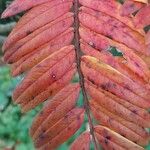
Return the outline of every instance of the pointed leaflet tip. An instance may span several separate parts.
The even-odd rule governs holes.
[[[27,10],[33,7],[34,6],[47,2],[52,0],[37,0],[39,1],[31,0],[14,0],[3,13],[1,17],[1,18],[5,18],[13,16],[19,13]]]

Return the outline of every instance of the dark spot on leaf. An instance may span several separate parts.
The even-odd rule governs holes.
[[[150,30],[150,25],[149,25],[145,27],[144,30],[146,33]]]
[[[105,36],[109,38],[109,39],[113,39],[111,35],[107,35]]]
[[[135,64],[138,68],[140,67],[138,63],[136,61]]]
[[[135,3],[131,4],[130,3],[129,7],[132,8],[136,5],[133,4]]]
[[[39,140],[40,138],[41,140],[45,138],[44,134],[42,132],[39,136]]]
[[[88,78],[89,81],[93,84],[95,84],[95,81],[92,79]]]
[[[112,85],[109,83],[104,83],[106,84],[101,84],[100,87],[104,90],[108,91],[108,90]]]
[[[13,61],[9,61],[9,64],[13,64]]]
[[[124,134],[121,134],[121,136],[126,137]]]
[[[32,31],[28,30],[29,31],[26,31],[27,36],[28,35],[32,33]]]
[[[45,133],[47,131],[44,129],[42,129],[42,132]]]
[[[137,112],[137,110],[133,110],[131,111],[135,114],[139,114]]]
[[[36,97],[32,95],[32,99],[34,99]]]
[[[106,137],[104,141],[106,145],[109,143],[108,139]]]
[[[49,94],[52,95],[53,93],[52,89],[50,92],[49,90]]]
[[[111,140],[111,137],[109,136],[104,137],[109,140]]]
[[[78,114],[77,119],[78,120],[80,120],[80,116]]]
[[[93,42],[89,42],[89,44],[92,48],[96,48],[95,44]]]
[[[69,130],[67,131],[71,130],[71,127],[66,128]]]
[[[127,85],[125,85],[124,88],[128,90],[130,90],[130,87]]]
[[[43,115],[43,111],[42,112],[41,110],[40,115]]]

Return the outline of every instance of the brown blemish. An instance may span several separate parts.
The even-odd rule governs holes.
[[[43,133],[42,132],[39,136],[39,139],[43,140],[45,137]]]
[[[43,115],[45,113],[42,111],[41,110],[40,115]]]
[[[112,39],[114,38],[110,35],[106,35],[107,38]]]
[[[78,122],[80,120],[80,116],[78,114],[77,118]]]
[[[95,82],[92,78],[91,80],[89,77],[87,79],[93,84],[95,84]]]
[[[139,64],[136,62],[135,61],[135,65],[139,68],[140,68]]]
[[[108,91],[109,87],[110,89],[111,84],[109,83],[104,83],[106,84],[101,84],[100,87],[104,90]]]
[[[26,30],[26,35],[28,35],[32,33],[32,31],[28,30],[27,32]]]
[[[121,134],[121,136],[126,137],[124,134]]]
[[[89,44],[92,48],[96,48],[95,44],[93,42],[89,42]]]
[[[124,88],[128,90],[130,90],[130,87],[127,85],[125,85]]]
[[[135,114],[139,114],[137,112],[137,110],[133,110],[131,111]]]
[[[104,141],[106,145],[109,143],[108,139],[106,137]]]
[[[52,95],[53,95],[53,90],[49,91],[49,94]]]
[[[104,137],[109,140],[111,140],[111,137],[109,136]]]

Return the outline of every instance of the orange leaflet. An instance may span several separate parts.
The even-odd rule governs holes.
[[[82,68],[83,73],[85,78],[97,86],[103,89],[104,90],[108,91],[123,99],[127,100],[129,102],[142,108],[146,108],[149,109],[150,107],[150,102],[137,95],[124,87],[121,86],[117,84],[113,81],[107,78],[101,74],[97,71],[93,69],[88,67],[82,62],[81,66]]]
[[[150,12],[149,14],[150,10],[150,5],[147,5],[141,9],[135,16],[134,19],[134,23],[137,28],[143,28],[149,25],[150,25]]]
[[[43,45],[32,52],[28,54],[23,57],[18,61],[16,63],[12,64],[11,69],[12,67],[11,71],[13,76],[16,76],[26,71],[27,71],[33,67],[47,57],[60,49],[65,46],[69,45],[73,39],[74,34],[73,32],[73,28],[69,28],[68,30],[59,35],[55,38],[44,45]]]
[[[90,107],[91,105],[92,112],[94,116],[100,124],[104,125],[112,129],[127,138],[131,140],[131,141],[135,141],[139,144],[146,145],[148,142],[149,134],[145,129],[138,125],[128,121],[122,118],[118,115],[111,113],[107,107],[107,109],[99,105],[96,101],[97,100],[92,99],[90,102]],[[108,121],[111,120],[111,122]]]
[[[21,103],[22,111],[22,112],[26,112],[34,108],[38,105],[43,102],[49,98],[53,97],[55,94],[59,92],[62,88],[68,84],[69,84],[69,83],[73,77],[74,73],[75,75],[76,69],[74,65],[70,68],[70,70],[65,73],[62,77],[53,83],[44,91],[39,94],[33,99],[27,102],[28,101],[25,101]]]
[[[129,90],[138,95],[146,100],[150,100],[147,98],[150,97],[150,93],[149,90],[142,87],[140,85],[133,81],[129,78],[118,71],[110,66],[102,62],[102,61],[90,56],[84,56],[83,55],[82,60],[86,65],[87,66],[90,68],[95,70],[99,72],[99,74],[100,74],[107,77],[109,79],[120,85]]]
[[[96,126],[95,128],[95,132],[100,135],[104,137],[105,137],[108,142],[111,141],[114,143],[115,143],[120,146],[124,148],[122,149],[126,149],[139,150],[144,150],[144,148],[139,146],[136,144],[128,140],[122,136],[118,134],[112,130],[108,129],[107,127],[101,126]]]
[[[1,17],[4,18],[12,16],[17,14],[23,11],[27,10],[40,4],[47,3],[45,2],[53,1],[51,0],[37,0],[39,1],[35,0],[24,0],[26,1],[18,0],[14,0],[3,13]],[[62,0],[65,1],[67,0]]]
[[[72,2],[72,0],[63,0],[65,1],[59,0],[54,0],[47,2],[32,8],[33,9],[31,9],[26,13],[24,13],[26,14],[22,16],[18,22],[15,27],[11,32],[10,35],[14,34],[18,30],[27,23],[31,21],[31,20],[36,18],[38,16],[45,12],[49,9],[52,8],[57,5],[67,2]]]
[[[132,126],[132,128],[136,127],[136,125],[122,119],[118,116],[114,116],[114,114],[109,114],[111,113],[103,108],[104,107],[93,105],[95,104],[91,104],[91,109],[93,114],[96,119],[100,124],[105,126],[113,130],[131,141],[136,142],[136,143],[144,146],[148,144],[148,138],[146,141],[146,138],[140,137],[142,136],[138,134],[128,127],[128,125]],[[135,130],[139,131],[138,132],[140,131],[142,127],[141,128],[137,126],[139,128]]]
[[[126,150],[124,148],[114,143],[108,139],[104,137],[97,133],[96,132],[96,136],[98,141],[102,146],[104,150]]]
[[[114,47],[116,48],[123,53],[123,55],[125,58],[127,62],[132,62],[132,66],[130,63],[130,69],[137,73],[140,77],[142,76],[146,82],[149,82],[150,76],[150,71],[148,66],[142,59],[140,54],[140,56],[135,54],[133,49],[131,49],[124,45],[115,41],[111,40],[111,39],[104,36],[100,34],[98,34],[89,30],[89,29],[81,27],[79,31],[80,31],[80,33],[81,39],[96,49],[100,51],[108,52],[110,47]],[[148,56],[148,53],[146,51],[142,53],[146,54],[144,53],[146,52]],[[146,58],[149,60],[149,57]],[[129,68],[129,65],[128,66]]]
[[[27,36],[34,32],[36,30],[44,26],[45,27],[41,29],[43,29],[47,27],[48,29],[48,25],[46,24],[49,24],[54,21],[58,18],[60,18],[57,20],[64,20],[64,19],[63,15],[68,12],[69,12],[70,8],[72,7],[72,3],[70,2],[66,2],[68,3],[64,3],[60,4],[48,9],[48,10],[37,16],[30,20],[31,21],[25,22],[22,26],[22,21],[20,21],[19,20],[18,25],[20,28],[17,27],[17,29],[14,28],[15,31],[9,35],[3,46],[3,49],[4,51],[11,47],[11,46],[19,40],[22,39]],[[27,17],[31,15],[32,12],[27,12],[29,13],[25,14],[25,18],[27,15]],[[43,31],[39,30],[38,30],[40,34]],[[57,13],[54,12],[57,11]],[[62,16],[61,17],[61,18],[58,17]]]
[[[4,56],[4,60],[9,62],[12,63],[17,61],[25,55],[33,51],[41,46],[45,44],[51,40],[52,40],[60,34],[67,30],[71,25],[73,22],[73,20],[72,13],[68,13],[66,14],[60,18],[56,19],[56,20],[38,29],[34,32],[30,34],[24,38],[16,42],[10,49],[5,52]]]
[[[89,150],[90,148],[90,133],[89,132],[85,132],[81,134],[73,143],[70,148],[70,150],[79,150],[80,149],[85,150]]]
[[[144,4],[136,1],[130,0],[125,0],[125,1],[121,8],[120,7],[120,12],[122,16],[128,16],[132,15],[132,14],[140,9],[144,6]]]
[[[33,121],[30,131],[31,136],[34,136],[35,132],[37,131],[39,127],[49,115],[51,113],[55,110],[53,109],[57,107],[64,101],[62,100],[66,100],[68,96],[73,94],[74,92],[74,95],[79,94],[76,91],[76,89],[79,89],[79,85],[77,84],[71,84],[67,86],[61,90],[61,93],[60,91],[57,95],[56,94],[54,98],[53,96],[53,99],[48,102],[48,105],[45,105],[43,110],[37,115]]]
[[[103,61],[103,62],[108,64],[119,71],[124,74],[130,78],[134,81],[149,89],[150,87],[149,83],[149,79],[143,71],[141,68],[139,71],[139,67],[135,64],[138,63],[134,60],[133,62],[133,57],[130,57],[130,55],[127,56],[126,53],[123,53],[123,56],[113,56],[110,52],[109,50],[96,49],[96,44],[91,40],[92,45],[88,44],[82,40],[81,41],[81,50],[87,55],[89,55],[97,58]],[[119,51],[121,52],[120,49]],[[148,68],[147,69],[149,72]]]
[[[143,116],[143,118],[137,114],[125,107],[121,104],[120,104],[116,101],[114,100],[110,97],[106,95],[102,92],[91,86],[88,86],[87,90],[88,90],[90,96],[94,99],[95,99],[98,104],[103,107],[107,109],[108,107],[109,109],[109,111],[117,115],[126,120],[134,123],[144,127],[148,127],[150,126],[149,119],[145,120]]]
[[[79,15],[79,19],[83,26],[99,34],[101,34],[127,46],[132,49],[134,49],[137,51],[141,51],[141,49],[146,49],[144,37],[140,34],[137,32],[136,32],[127,26],[125,24],[114,18],[101,12],[95,11],[91,9],[85,8],[83,7]],[[104,27],[105,25],[105,29]]]
[[[121,22],[128,26],[133,30],[137,32],[138,32],[143,35],[144,34],[143,30],[139,29],[136,29],[133,23],[133,20],[130,18],[125,16],[121,16],[119,12],[119,8],[121,7],[121,3],[120,5],[117,1],[113,0],[100,0],[102,1],[96,0],[79,0],[79,1],[81,4],[82,5],[86,7],[90,8],[94,10],[98,10],[96,11],[102,12],[114,18],[115,18]]]
[[[50,100],[49,101],[45,106],[42,112],[43,120],[44,118],[43,122],[40,122],[39,126],[36,130],[32,136],[32,137],[34,140],[38,138],[43,130],[46,132],[49,128],[50,127],[51,127],[66,115],[70,110],[74,108],[78,98],[79,94],[80,88],[78,84],[70,84],[64,88],[55,96]],[[39,124],[39,121],[38,121],[41,117],[39,114],[36,121],[34,121],[34,125],[38,122]],[[55,110],[54,107],[52,112],[49,112],[52,110],[52,106],[54,106],[55,103]],[[63,97],[60,95],[64,94],[64,96]],[[44,115],[48,114],[47,115],[47,116]],[[60,101],[61,99],[61,103]]]
[[[25,96],[27,98],[26,101],[30,100],[30,98],[34,98],[31,96],[35,95],[35,96],[40,93],[36,92],[38,91],[40,90],[44,90],[44,87],[48,86],[61,77],[72,65],[74,63],[75,57],[74,47],[72,46],[67,46],[54,53],[45,59],[33,68],[31,70],[25,78],[21,83],[16,89],[14,92],[13,97],[15,101],[22,101],[21,98],[22,96],[22,98]],[[28,92],[31,92],[32,90],[36,90],[35,91],[35,92],[29,94]],[[25,94],[27,91],[28,95]],[[34,88],[32,87],[35,86]],[[17,99],[19,98],[20,100]]]
[[[73,135],[80,127],[83,122],[84,118],[84,110],[81,108],[75,108],[71,110],[63,117],[57,122],[51,126],[48,127],[47,131],[42,130],[42,131],[39,136],[35,139],[34,140],[35,146],[38,148],[44,149],[52,147],[53,143],[57,144],[52,148],[56,148],[58,144],[54,143],[56,137],[57,139],[59,136],[59,142],[63,140],[61,139],[68,139],[68,134],[70,135],[69,137]],[[67,130],[67,132],[63,134],[62,133],[66,128]],[[71,134],[71,135],[69,134],[70,132]],[[64,143],[64,140],[63,141]]]
[[[107,97],[109,97],[119,104],[123,105],[124,107],[133,112],[136,112],[136,115],[138,115],[144,119],[146,120],[150,120],[150,116],[149,112],[137,106],[132,104],[132,103],[129,102],[124,99],[118,97],[110,92],[106,91],[101,88],[95,87],[96,85],[94,86],[90,81],[86,81],[86,87],[90,89],[90,87],[96,90],[97,90],[102,93]]]

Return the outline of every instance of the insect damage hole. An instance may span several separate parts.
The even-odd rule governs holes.
[[[113,46],[110,46],[108,50],[113,56],[122,57],[123,57],[123,54],[120,50]]]

